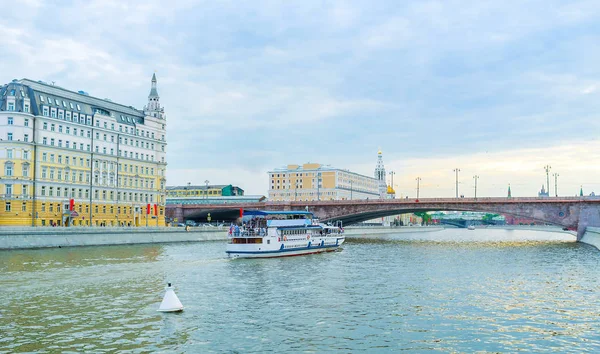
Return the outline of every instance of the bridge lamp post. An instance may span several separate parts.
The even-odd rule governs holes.
[[[478,177],[480,176],[477,175],[473,176],[475,182],[474,187],[474,198],[477,199],[477,180],[480,178]]]
[[[205,195],[205,199],[207,200],[208,192],[208,184],[210,183],[209,180],[206,180],[204,181],[206,185]]]
[[[559,174],[558,173],[554,173],[553,175],[555,179],[555,197],[558,197],[557,190],[557,179],[559,176]]]
[[[416,178],[417,184],[417,199],[416,197],[417,201],[419,198],[420,188],[420,184],[421,178],[419,177]]]
[[[350,184],[350,200],[354,199],[353,198],[353,182],[351,179]]]
[[[546,190],[548,194],[550,193],[549,178],[549,171],[551,168],[551,166],[550,165],[546,165],[544,168],[547,175],[547,188]]]
[[[459,198],[459,194],[458,183],[459,183],[458,181],[460,169],[457,168],[452,171],[456,173],[456,198]]]

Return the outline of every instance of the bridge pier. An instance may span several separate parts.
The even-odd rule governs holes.
[[[577,240],[581,241],[585,233],[588,226],[592,227],[600,227],[600,208],[597,206],[586,205],[582,205],[579,215],[579,220],[577,228]]]

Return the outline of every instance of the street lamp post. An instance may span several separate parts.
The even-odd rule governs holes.
[[[477,182],[479,178],[479,177],[480,176],[477,175],[473,176],[475,182],[474,187],[474,198],[477,199]]]
[[[350,184],[350,198],[352,201],[353,197],[353,182],[351,179]]]
[[[555,197],[558,197],[557,190],[557,179],[559,175],[558,173],[554,173],[553,175],[555,179]]]
[[[458,181],[460,169],[457,168],[452,171],[456,173],[456,198],[460,197],[459,196]]]
[[[551,168],[551,166],[550,165],[546,165],[544,168],[547,175],[547,188],[546,190],[549,196],[550,191],[549,180],[549,171]]]
[[[319,171],[317,174],[317,200],[320,201],[320,190],[321,178],[321,174]]]
[[[421,178],[419,177],[416,178],[417,184],[417,201],[419,198],[420,188],[420,184]]]
[[[204,181],[206,185],[205,196],[205,200],[209,199],[208,198],[208,188],[209,180],[206,180]]]

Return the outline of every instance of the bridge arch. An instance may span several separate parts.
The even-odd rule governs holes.
[[[323,222],[334,222],[341,221],[343,225],[350,225],[369,220],[395,215],[419,212],[446,211],[461,211],[482,212],[506,215],[531,219],[531,220],[563,227],[568,226],[554,220],[549,220],[528,215],[522,213],[501,211],[493,208],[462,208],[458,209],[454,208],[418,208],[415,207],[411,208],[404,208],[388,210],[372,211],[349,214],[337,216],[335,217],[322,219]]]

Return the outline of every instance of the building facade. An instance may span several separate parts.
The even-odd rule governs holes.
[[[2,200],[0,206],[0,225],[29,226],[118,226],[145,226],[148,221],[151,226],[164,225],[166,152],[166,117],[159,101],[156,76],[152,76],[148,105],[142,110],[93,97],[82,91],[75,92],[39,81],[17,80],[0,87],[0,191]]]
[[[301,165],[289,165],[283,168],[279,168],[268,172],[269,180],[269,201],[301,201],[334,200],[375,199],[380,198],[379,187],[379,180],[346,170],[331,167],[315,163],[309,163]]]

